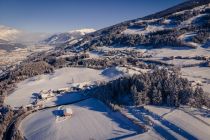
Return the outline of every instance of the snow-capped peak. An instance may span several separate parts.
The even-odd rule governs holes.
[[[80,33],[82,35],[86,35],[84,34],[90,33],[95,31],[95,29],[89,28],[83,28],[85,29],[74,30],[67,32],[71,34],[74,33]]]
[[[82,37],[82,36],[95,31],[94,29],[90,28],[83,28],[85,29],[81,29],[69,31],[65,33],[55,34],[49,37],[43,41],[44,43],[52,45],[55,45],[64,43],[68,41],[72,43],[72,41],[74,42],[80,38]]]

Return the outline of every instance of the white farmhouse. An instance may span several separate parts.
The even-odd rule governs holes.
[[[40,95],[41,99],[47,99],[51,97],[54,97],[55,95],[56,94],[51,91],[53,90],[47,90],[49,91],[43,90],[41,92],[40,90]]]
[[[72,116],[73,114],[73,110],[72,109],[68,107],[68,108],[63,109],[63,116]]]

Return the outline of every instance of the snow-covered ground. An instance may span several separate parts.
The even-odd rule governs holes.
[[[120,76],[121,72],[119,72],[114,68],[107,69],[103,71],[104,70],[97,70],[86,68],[63,68],[55,71],[55,73],[51,74],[37,76],[23,81],[17,84],[17,89],[10,95],[5,99],[5,104],[11,105],[13,107],[18,107],[30,104],[31,103],[36,99],[36,95],[42,90],[50,90],[48,89],[56,90],[60,88],[70,87],[72,83],[90,84],[96,82],[103,81],[107,81],[117,77]],[[50,100],[50,102],[54,102],[59,98],[57,97]],[[106,71],[110,72],[108,75]],[[63,98],[66,96],[61,96]],[[66,95],[67,98],[69,96],[67,95]]]
[[[210,48],[205,48],[199,47],[196,49],[191,49],[182,47],[178,48],[180,47],[170,47],[166,48],[160,48],[147,50],[145,53],[148,55],[152,55],[155,58],[159,59],[164,57],[177,56],[189,57],[200,56],[209,56],[210,58]]]
[[[26,138],[30,140],[37,139],[92,139],[119,139],[136,140],[140,139],[144,140],[159,139],[207,139],[210,137],[210,125],[209,110],[202,110],[188,107],[172,108],[161,106],[153,106],[149,105],[145,106],[145,109],[136,107],[126,107],[127,116],[137,119],[141,123],[149,127],[149,131],[142,134],[142,130],[120,114],[116,112],[112,112],[108,107],[96,99],[87,99],[87,100],[79,102],[75,104],[63,106],[62,108],[70,107],[73,111],[73,117],[60,117],[58,110],[55,108],[39,111],[30,115],[23,120],[19,128],[23,133]],[[148,117],[153,123],[148,123]]]
[[[181,67],[185,65],[193,65],[197,64],[198,66],[201,62],[205,62],[201,60],[189,59],[177,59],[167,60],[163,60],[163,57],[152,57],[150,58],[146,58],[146,60],[152,60],[157,61],[157,60],[164,63],[176,65],[174,66],[181,66]]]
[[[196,113],[192,111],[189,111],[189,109],[181,108],[176,108],[178,109],[168,107],[160,106],[153,106],[147,105],[149,106],[145,106],[145,109],[136,107],[127,107],[128,113],[130,115],[137,119],[141,122],[145,124],[150,128],[149,131],[139,135],[137,135],[133,138],[130,139],[134,140],[133,139],[139,140],[137,139],[145,139],[149,140],[154,139],[168,139],[172,140],[183,139],[188,139],[192,140],[201,139],[206,140],[204,139],[209,139],[210,135],[210,121],[209,116],[203,117],[205,116],[198,115],[194,115],[199,112],[198,109]],[[150,118],[148,119],[153,123],[148,123],[148,122],[146,118]]]
[[[160,31],[165,29],[164,26],[156,26],[148,25],[148,27],[136,29],[127,29],[122,33],[127,34],[136,34],[145,35],[152,32]]]
[[[89,58],[100,58],[101,56],[101,54],[97,52],[91,51],[93,52],[90,51],[86,53],[91,57]]]
[[[186,43],[187,44],[197,47],[201,47],[202,45],[203,44],[196,43],[191,41],[191,39],[192,37],[198,35],[195,33],[188,32],[188,33],[183,34],[178,37],[178,39]]]
[[[173,47],[169,47],[167,48],[149,49],[143,54],[148,55],[152,55],[152,57],[150,58],[145,58],[148,60],[157,60],[165,62],[163,63],[173,64],[177,66],[180,66],[192,64],[198,64],[205,61],[202,60],[188,59],[179,59],[167,60],[167,61],[162,59],[165,57],[177,57],[175,56],[190,57],[203,56],[210,57],[210,48],[205,48],[199,47],[196,49],[183,48]]]
[[[186,33],[181,35],[177,38],[183,41],[186,41],[190,39],[191,37],[196,36],[196,33]]]
[[[208,92],[210,97],[210,69],[209,67],[191,67],[187,68],[183,68],[181,69],[183,77],[185,77],[189,79],[189,80],[201,82],[202,83],[202,87],[204,90],[205,92],[206,90],[207,94]]]
[[[194,16],[188,19],[181,23],[180,27],[186,26],[193,23],[194,22],[200,18],[207,15],[208,14],[200,14],[196,16]]]
[[[58,139],[67,140],[74,140],[97,139],[131,139],[143,131],[138,127],[133,124],[126,118],[119,113],[111,111],[108,107],[101,102],[95,99],[89,99],[75,104],[64,106],[62,107],[70,107],[73,111],[73,116],[71,117],[61,118],[59,121],[55,119],[58,114],[57,108],[53,108],[37,112],[32,114],[27,117],[21,122],[20,128],[27,140],[60,140]]]
[[[198,119],[189,113],[185,112],[185,109],[177,109],[160,107],[152,106],[146,106],[146,107],[150,112],[148,114],[157,124],[158,125],[167,131],[169,135],[168,135],[170,139],[209,139],[210,135],[210,119],[206,120],[207,121],[206,123],[201,120],[206,118],[200,116],[201,118],[201,119]]]
[[[196,60],[190,59],[183,60],[185,59],[173,59],[175,60],[170,60],[166,61],[166,63],[171,64],[173,64],[177,66],[180,66],[194,64],[199,64],[204,61],[200,60]]]

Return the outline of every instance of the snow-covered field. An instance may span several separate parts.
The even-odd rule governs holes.
[[[114,69],[115,68],[103,70],[97,70],[86,68],[63,68],[55,71],[55,73],[51,74],[37,76],[18,83],[17,88],[14,92],[5,99],[5,104],[11,105],[13,107],[18,107],[30,104],[31,103],[36,99],[36,95],[42,90],[47,90],[51,89],[56,90],[60,88],[70,87],[72,83],[88,84],[100,81],[105,81],[109,80],[118,76],[120,76],[121,73]],[[55,97],[57,98],[52,99],[50,104],[54,104],[52,102],[56,103],[55,102],[60,97]],[[62,98],[70,96],[68,95],[64,95],[66,96],[62,96]],[[106,71],[110,71],[108,75]]]
[[[153,57],[151,58],[146,58],[146,60],[152,60],[157,61],[157,60],[161,62],[167,63],[168,64],[172,64],[176,66],[178,66],[191,65],[195,64],[199,65],[202,61],[203,62],[202,60],[188,59],[179,59],[167,60],[163,60],[163,57],[157,57],[159,58]]]
[[[174,108],[153,106],[147,105],[144,109],[136,107],[127,108],[127,113],[130,117],[135,118],[140,122],[148,126],[148,124],[145,117],[149,118],[154,123],[149,125],[149,132],[142,133],[142,130],[120,114],[121,113],[113,112],[101,102],[96,99],[88,99],[78,103],[70,105],[63,106],[62,108],[70,107],[73,111],[73,117],[58,117],[58,112],[57,108],[53,108],[37,112],[30,115],[23,120],[19,128],[23,133],[26,138],[30,140],[37,139],[82,139],[123,139],[136,140],[140,139],[144,140],[159,139],[208,139],[210,136],[210,121],[207,110],[205,111],[186,107]]]
[[[182,68],[181,71],[182,71],[182,75],[190,80],[197,81],[201,82],[202,83],[202,87],[204,90],[205,91],[210,94],[210,68],[208,67],[190,67],[188,68]]]
[[[175,57],[179,56],[184,57],[192,57],[201,56],[210,57],[210,48],[205,48],[199,47],[196,49],[183,48],[173,47],[169,47],[167,48],[149,49],[143,54],[148,55],[152,55],[152,57],[150,58],[146,58],[146,60],[158,60],[168,64],[172,64],[176,66],[192,65],[195,64],[199,65],[200,63],[204,62],[203,60],[189,59],[179,59],[165,60],[162,58],[169,57]]]
[[[190,60],[178,59],[173,59],[175,60],[172,60],[164,61],[169,64],[173,64],[177,66],[181,66],[193,64],[198,64],[198,65],[202,62],[204,61],[200,60],[196,60],[188,59]]]
[[[139,120],[141,122],[145,124],[149,127],[149,131],[139,135],[137,135],[133,138],[131,139],[137,139],[135,140],[142,139],[150,140],[153,139],[168,139],[173,140],[182,139],[191,139],[189,140],[203,139],[201,140],[209,139],[210,135],[210,120],[208,115],[204,116],[202,111],[194,109],[191,110],[187,108],[183,107],[177,108],[173,108],[161,106],[154,106],[148,105],[143,108],[133,107],[127,107],[126,109],[128,114]],[[153,123],[148,123],[148,119]]]
[[[166,27],[164,26],[159,26],[155,25],[157,26],[151,25],[147,25],[149,26],[145,28],[135,29],[127,29],[124,31],[122,32],[125,34],[137,34],[144,35],[154,32],[160,31],[166,29]]]
[[[200,116],[200,120],[190,113],[185,112],[185,109],[179,109],[168,108],[153,106],[146,106],[147,109],[152,112],[148,113],[148,114],[157,124],[160,128],[161,126],[164,131],[167,131],[169,137],[167,138],[174,139],[201,139],[206,140],[204,139],[209,139],[210,135],[210,120],[208,116],[204,117]],[[206,119],[206,122],[203,122],[202,119]]]
[[[57,115],[56,109],[58,108],[53,108],[37,112],[32,114],[27,117],[21,122],[20,128],[27,140],[38,140],[36,139],[43,140],[75,140],[98,139],[96,140],[103,139],[131,139],[143,131],[138,127],[132,124],[127,118],[123,117],[120,113],[111,111],[108,107],[101,102],[95,99],[89,99],[75,104],[64,106],[65,107],[71,107],[73,111],[73,116],[64,118],[60,121],[56,120],[56,113]]]
[[[167,48],[161,48],[148,50],[147,53],[153,55],[153,57],[158,58],[166,57],[175,56],[185,56],[187,57],[200,56],[198,55],[203,56],[210,56],[210,48],[205,48],[199,47],[196,49],[183,48],[182,46],[182,48],[174,47],[169,48],[171,47]]]

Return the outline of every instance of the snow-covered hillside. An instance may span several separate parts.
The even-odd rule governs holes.
[[[210,34],[209,30],[210,24],[210,1],[205,1],[201,0],[194,3],[193,1],[190,6],[191,1],[187,2],[182,5],[181,4],[150,16],[145,17],[123,22],[103,29],[97,31],[88,35],[77,43],[72,45],[70,42],[66,42],[67,49],[76,48],[81,50],[93,47],[110,46],[125,46],[130,47],[144,45],[144,46],[161,47],[167,46],[178,47],[185,47],[194,48],[207,46],[210,39]],[[189,34],[194,34],[190,37]]]

